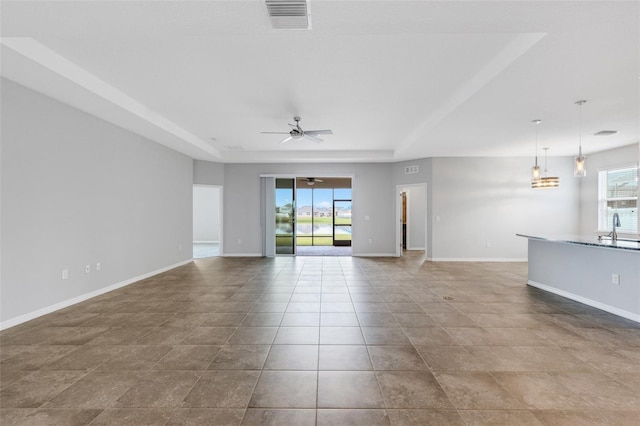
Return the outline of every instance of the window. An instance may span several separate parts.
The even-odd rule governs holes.
[[[638,233],[638,168],[634,167],[617,169],[599,171],[599,194],[598,227],[600,231],[612,231],[612,223],[614,212],[619,214],[621,226],[617,229],[619,232]]]

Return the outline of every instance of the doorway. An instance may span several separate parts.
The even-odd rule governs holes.
[[[222,187],[217,186],[199,185],[194,185],[193,190],[193,259],[213,257],[219,256],[222,252],[221,245],[221,228],[222,206],[221,197]]]
[[[282,256],[351,256],[352,229],[351,208],[351,189],[352,177],[301,177],[277,175],[261,175],[261,202],[263,233],[262,254],[267,257]]]
[[[300,256],[350,256],[352,241],[352,193],[350,177],[297,177],[296,182],[296,222],[295,229],[296,253]]]
[[[398,195],[396,203],[396,215],[397,219],[396,238],[396,256],[402,256],[404,251],[425,251],[427,239],[427,185],[423,182],[422,184],[398,185],[396,189]]]

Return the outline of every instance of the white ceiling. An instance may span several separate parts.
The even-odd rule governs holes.
[[[535,139],[533,119],[543,119],[539,129],[540,147],[548,145],[550,155],[576,155],[578,146],[578,99],[589,100],[583,107],[582,142],[586,154],[640,141],[640,1],[585,1],[333,1],[311,0],[312,30],[272,30],[263,1],[47,1],[1,1],[2,76],[70,104],[196,158],[224,162],[297,162],[394,161],[436,156],[533,156]],[[263,135],[260,131],[287,131],[293,115],[301,115],[303,129],[333,129],[321,144],[299,140],[280,145],[280,135]],[[616,135],[604,137],[592,134],[605,129],[620,130]]]

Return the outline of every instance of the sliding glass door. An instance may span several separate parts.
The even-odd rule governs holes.
[[[352,195],[351,188],[334,188],[333,215],[334,215],[333,228],[333,246],[351,246],[352,240],[352,202],[351,197]]]
[[[289,178],[275,178],[275,239],[276,247],[275,254],[295,254],[295,193],[295,179]]]

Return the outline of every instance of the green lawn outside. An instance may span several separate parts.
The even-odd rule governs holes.
[[[333,235],[324,233],[323,234],[315,233],[312,238],[312,235],[304,236],[298,236],[296,239],[296,245],[301,246],[333,246]],[[297,223],[310,224],[332,224],[334,218],[330,217],[302,217],[297,219]],[[278,235],[276,238],[276,246],[290,246],[292,243],[292,236],[284,235]],[[335,225],[351,225],[351,218],[335,217]],[[346,241],[351,240],[351,234],[336,234],[336,240]]]
[[[312,223],[313,218],[313,223],[318,224],[332,224],[332,217],[314,217],[316,218],[308,217],[297,217],[296,219],[298,223]],[[337,217],[335,219],[335,224],[340,225],[351,225],[351,218]]]

